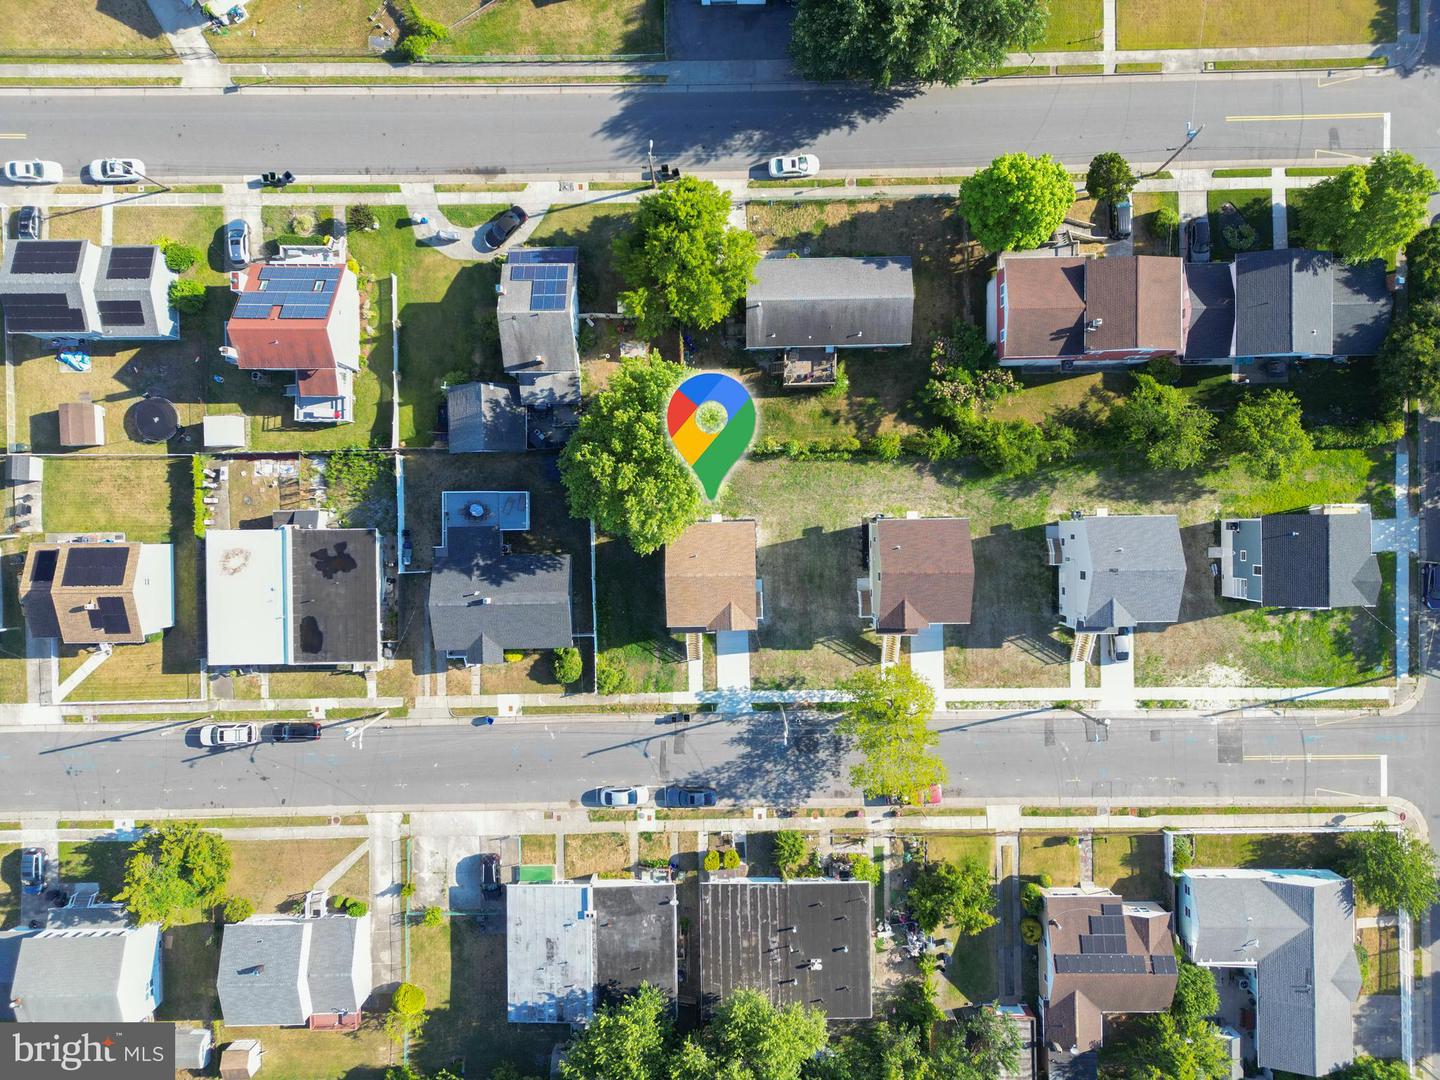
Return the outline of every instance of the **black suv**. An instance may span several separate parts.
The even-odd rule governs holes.
[[[314,722],[291,722],[276,724],[272,736],[273,740],[277,742],[293,742],[318,740],[323,732],[321,724]]]
[[[14,225],[16,239],[39,239],[42,219],[42,214],[38,207],[31,205],[21,206],[14,216]]]

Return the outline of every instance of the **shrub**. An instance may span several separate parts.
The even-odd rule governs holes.
[[[719,871],[721,864],[721,857],[719,851],[711,850],[706,853],[703,862],[703,868],[708,872]]]
[[[309,236],[315,234],[316,230],[317,219],[309,213],[300,212],[293,215],[289,221],[289,231],[293,234],[301,236]]]
[[[1142,368],[1143,372],[1162,385],[1177,386],[1181,380],[1181,370],[1178,363],[1169,356],[1158,356],[1150,359]]]
[[[821,396],[831,399],[840,399],[845,397],[849,390],[849,381],[844,362],[836,360],[836,380],[834,384],[824,389]]]
[[[414,1014],[424,1011],[426,1004],[426,995],[420,987],[410,983],[401,983],[393,993],[391,1007],[393,1011],[408,1014]]]
[[[563,685],[569,685],[579,682],[583,673],[583,662],[579,649],[572,647],[564,647],[554,650],[553,656],[553,666],[556,679]]]
[[[1258,239],[1258,235],[1254,227],[1247,223],[1225,226],[1222,230],[1222,236],[1233,251],[1248,251],[1254,247]]]
[[[363,204],[356,204],[348,207],[346,213],[346,223],[348,231],[362,231],[374,229],[378,223],[375,213],[370,206]]]
[[[1389,446],[1404,436],[1405,425],[1403,419],[1361,422],[1349,425],[1323,425],[1310,429],[1312,444],[1317,449],[1371,449]]]
[[[1193,864],[1195,851],[1193,837],[1183,834],[1173,833],[1173,845],[1172,860],[1173,874],[1178,877]]]
[[[226,899],[222,909],[222,918],[225,923],[236,923],[241,922],[253,915],[255,911],[255,905],[250,901],[242,897],[231,897]]]
[[[630,685],[628,673],[617,662],[605,657],[597,659],[595,676],[597,694],[608,695],[628,692]]]
[[[1165,204],[1155,211],[1152,221],[1152,232],[1165,241],[1168,251],[1178,228],[1180,224],[1180,220],[1177,210]]]
[[[523,660],[525,654],[520,651],[507,650],[503,654],[504,663],[517,663]]]
[[[1020,926],[1020,932],[1022,940],[1026,945],[1035,946],[1039,944],[1043,937],[1043,928],[1038,918],[1027,916],[1022,919]]]
[[[397,0],[392,5],[403,36],[394,51],[400,59],[409,62],[421,62],[425,60],[432,45],[447,40],[448,32],[444,24],[424,16],[412,0]]]
[[[345,913],[352,918],[360,918],[368,914],[368,904],[359,900],[351,899],[345,906]]]
[[[900,455],[902,447],[901,437],[897,433],[887,432],[875,436],[866,443],[864,448],[867,453],[878,460],[888,462],[895,461]]]
[[[182,273],[191,268],[201,257],[201,252],[193,246],[169,240],[163,242],[162,249],[167,268],[174,273]]]
[[[407,881],[400,887],[400,897],[404,900],[408,900],[414,897],[416,889],[413,882]]]
[[[385,1033],[395,1044],[403,1044],[407,1038],[417,1036],[424,1024],[426,1001],[425,993],[420,987],[409,983],[401,983],[393,993],[391,1007],[385,1018]]]
[[[731,848],[725,850],[722,857],[722,864],[725,870],[730,870],[737,869],[740,865],[740,858],[737,850]]]
[[[1021,903],[1025,911],[1031,915],[1038,916],[1043,909],[1044,899],[1044,890],[1037,882],[1026,882],[1023,887],[1021,893]]]
[[[1053,887],[1053,877],[1047,872],[1043,872],[1037,876],[1037,882],[1042,889],[1047,889]]]
[[[170,304],[181,314],[195,315],[204,310],[207,298],[205,287],[200,282],[190,279],[178,279],[170,283],[168,294]]]
[[[430,906],[425,909],[421,921],[423,926],[428,927],[437,927],[443,924],[445,920],[445,916],[443,910],[437,906]]]
[[[868,882],[873,886],[879,887],[881,876],[881,868],[870,856],[861,854],[850,854],[848,858],[852,874],[855,879]]]

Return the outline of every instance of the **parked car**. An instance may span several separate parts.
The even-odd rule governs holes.
[[[257,726],[251,723],[221,724],[212,723],[201,726],[199,733],[199,740],[202,746],[213,747],[225,747],[249,745],[259,742],[259,732]]]
[[[42,848],[32,847],[23,850],[21,857],[21,865],[20,869],[22,888],[25,893],[39,893],[43,889],[45,882],[45,855]]]
[[[226,226],[225,232],[226,256],[231,268],[240,269],[248,266],[251,261],[250,240],[251,229],[247,221],[237,219]]]
[[[1425,607],[1430,610],[1440,610],[1440,564],[1432,563],[1425,563],[1422,570],[1422,594]]]
[[[808,178],[818,174],[820,167],[819,158],[812,154],[779,155],[769,160],[768,171],[770,178]]]
[[[1210,261],[1212,252],[1210,226],[1208,216],[1203,215],[1190,220],[1187,226],[1188,252],[1189,261],[1197,263],[1206,263]]]
[[[63,179],[63,170],[57,162],[42,160],[30,160],[26,161],[14,160],[6,163],[3,170],[5,179],[11,183],[32,184],[57,184]]]
[[[91,162],[88,168],[91,181],[95,183],[106,184],[110,183],[123,184],[135,183],[144,180],[145,167],[143,162],[138,159],[128,158],[101,158]]]
[[[715,806],[717,801],[717,794],[714,788],[706,786],[688,785],[675,785],[665,790],[665,802],[667,806],[677,808],[699,808]]]
[[[651,798],[648,788],[643,786],[621,788],[617,787],[602,788],[599,793],[599,800],[602,806],[613,807],[633,807],[647,804]]]
[[[483,242],[489,250],[498,249],[528,221],[528,214],[520,206],[512,206],[507,210],[502,212],[488,223],[483,234]]]
[[[1110,205],[1110,228],[1112,239],[1128,239],[1132,234],[1133,217],[1131,200],[1127,199]]]
[[[30,205],[20,207],[14,218],[15,235],[17,239],[39,239],[41,234],[41,226],[44,216],[38,207]]]
[[[663,724],[672,724],[687,723],[692,720],[693,714],[687,711],[679,711],[666,714],[659,718],[659,722]]]
[[[272,735],[273,740],[277,742],[293,742],[318,740],[322,733],[322,725],[316,722],[289,722],[277,724],[274,729]]]
[[[1132,643],[1132,627],[1119,627],[1115,634],[1111,636],[1110,641],[1113,659],[1117,662],[1126,662],[1130,659]]]

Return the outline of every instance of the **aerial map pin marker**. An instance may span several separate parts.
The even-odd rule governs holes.
[[[721,373],[707,372],[688,377],[674,392],[667,408],[667,427],[675,448],[697,476],[708,499],[714,500],[726,476],[747,450],[757,427],[757,413],[749,393],[737,379]]]

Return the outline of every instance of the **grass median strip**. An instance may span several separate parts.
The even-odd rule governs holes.
[[[1159,62],[1129,62],[1116,64],[1115,73],[1157,73],[1163,71],[1163,64]]]
[[[1212,172],[1212,177],[1217,178],[1269,178],[1272,174],[1272,170],[1268,168],[1231,168],[1229,169],[1217,169]]]
[[[846,182],[843,178],[796,178],[794,179],[775,179],[753,180],[748,181],[747,187],[758,188],[798,188],[821,187],[844,187]]]
[[[967,177],[955,175],[943,175],[941,176],[904,177],[865,177],[856,179],[856,185],[861,187],[900,186],[959,186]]]
[[[1343,172],[1346,166],[1308,166],[1306,167],[1291,167],[1285,169],[1285,175],[1291,177],[1300,177],[1333,176]]]
[[[0,78],[0,86],[62,87],[66,86],[87,87],[101,89],[108,87],[179,86],[182,81],[180,77],[121,77],[117,78],[101,77],[33,77],[8,76]]]
[[[1104,74],[1105,66],[1101,62],[1091,64],[1064,64],[1056,66],[1055,71],[1056,75],[1087,75]]]
[[[1389,63],[1385,57],[1342,57],[1334,58],[1275,60],[1226,60],[1210,62],[1213,70],[1222,71],[1314,69],[1322,70],[1331,69],[1383,68]]]

